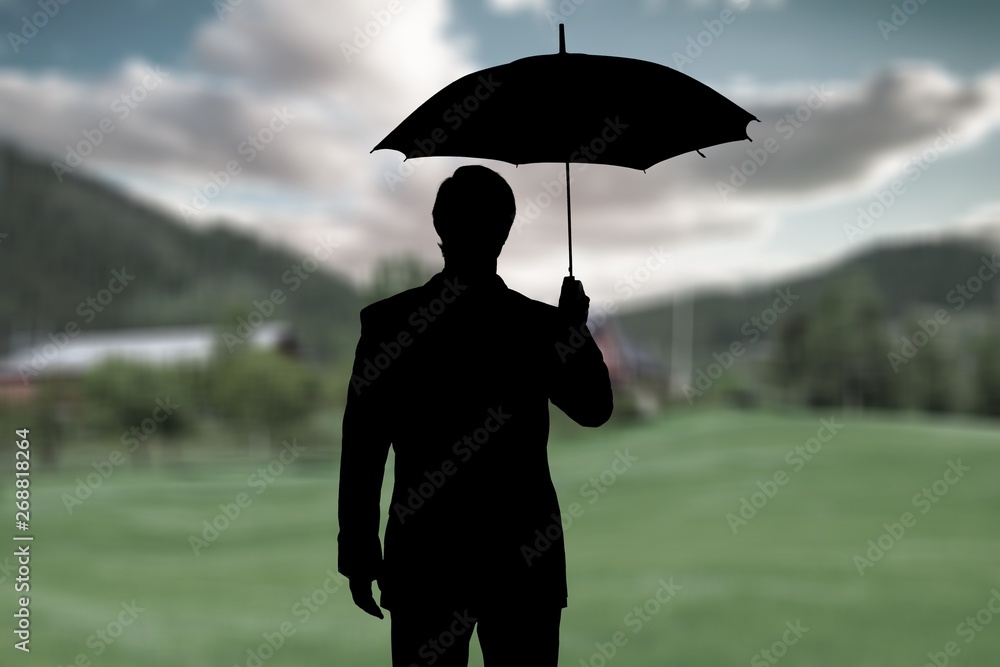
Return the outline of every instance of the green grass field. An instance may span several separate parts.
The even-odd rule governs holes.
[[[683,413],[637,427],[590,431],[551,442],[552,468],[564,511],[575,501],[581,510],[567,529],[570,605],[563,615],[561,665],[710,666],[782,664],[817,667],[920,667],[954,641],[947,664],[983,667],[1000,664],[1000,614],[983,611],[996,589],[995,610],[1000,608],[1000,428],[981,422],[892,421],[878,416],[837,416],[842,428],[805,462],[785,457],[818,433],[821,414]],[[180,470],[120,468],[70,515],[61,497],[87,469],[34,474],[31,656],[5,646],[3,664],[69,665],[82,659],[103,667],[269,665],[389,665],[389,622],[370,618],[352,605],[349,592],[328,579],[336,564],[336,464],[297,461],[263,487],[247,484],[257,464],[205,464]],[[242,492],[252,500],[237,519],[195,557],[188,539]],[[776,491],[735,534],[726,518],[779,470]],[[860,574],[855,560],[907,511],[914,517],[899,539],[882,536],[886,554]],[[288,637],[260,663],[249,655],[284,625]],[[660,579],[680,586],[666,604],[654,602]],[[629,453],[636,461],[611,480],[616,452]],[[12,574],[4,574],[5,609],[12,609]],[[944,482],[948,460],[970,468]],[[607,652],[619,632],[614,659],[604,660],[598,644]],[[9,480],[4,480],[5,506],[12,507]],[[912,500],[926,486],[934,500]],[[584,485],[604,474],[602,490]],[[482,665],[475,641],[471,665]],[[787,632],[786,623],[799,624],[798,636]]]

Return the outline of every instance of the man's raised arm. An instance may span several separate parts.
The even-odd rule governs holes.
[[[589,299],[585,294],[579,281],[565,278],[555,319],[554,369],[550,400],[573,420],[582,426],[597,427],[607,422],[613,411],[613,397],[609,373],[602,354],[586,324],[589,307]]]

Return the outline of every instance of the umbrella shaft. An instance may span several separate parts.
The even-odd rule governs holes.
[[[565,162],[567,204],[567,218],[568,240],[569,264],[568,269],[570,277],[573,277],[572,239],[571,210],[570,185],[570,181],[569,162]]]

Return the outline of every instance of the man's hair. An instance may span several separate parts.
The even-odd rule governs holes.
[[[446,256],[451,253],[458,255],[470,253],[477,254],[487,249],[498,253],[508,237],[516,211],[513,191],[504,179],[496,172],[481,165],[469,165],[458,168],[452,176],[444,180],[438,190],[432,213],[434,227],[443,242],[439,245]]]

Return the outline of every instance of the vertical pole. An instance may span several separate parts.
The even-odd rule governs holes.
[[[670,393],[675,394],[682,394],[684,385],[690,385],[692,380],[693,338],[693,297],[675,293],[672,306],[672,322],[673,332],[672,336],[669,375]]]
[[[565,164],[567,202],[567,220],[568,238],[569,264],[568,271],[571,278],[573,277],[572,241],[571,210],[570,185],[570,174],[569,163],[568,160]]]
[[[565,45],[565,37],[564,24],[560,23],[559,26],[559,54],[566,54]]]

